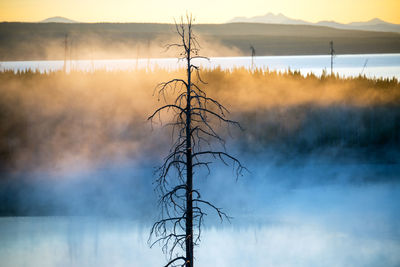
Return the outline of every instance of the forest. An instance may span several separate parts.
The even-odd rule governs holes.
[[[171,141],[171,133],[157,130],[170,115],[165,114],[151,124],[146,120],[159,103],[154,95],[154,86],[161,80],[166,80],[184,75],[184,70],[170,71],[155,69],[156,70],[76,72],[66,73],[61,71],[48,73],[4,71],[0,73],[0,149],[1,185],[0,214],[5,215],[66,214],[84,212],[70,207],[76,205],[64,198],[62,205],[56,201],[60,197],[52,189],[44,187],[36,190],[47,190],[46,201],[39,196],[43,196],[31,188],[37,181],[28,177],[35,176],[48,181],[45,177],[60,176],[94,170],[101,172],[101,168],[115,164],[132,164],[146,169],[163,159],[158,151],[168,151]],[[202,70],[202,79],[208,83],[203,86],[207,94],[223,102],[231,112],[230,116],[241,123],[244,130],[220,128],[222,136],[227,137],[230,150],[242,156],[245,162],[256,169],[265,161],[274,165],[306,165],[310,159],[343,164],[361,163],[373,166],[397,163],[400,140],[400,82],[395,79],[370,79],[365,77],[343,78],[333,75],[316,76],[312,74],[304,76],[295,71],[278,72],[259,69],[254,70],[242,69],[223,70],[218,69]],[[102,197],[113,193],[98,188],[102,192],[95,197],[101,204],[86,199],[82,209],[89,213],[117,213],[122,216],[131,216],[131,208],[116,210]],[[358,183],[390,181],[397,178],[394,171],[383,172],[374,169],[367,175],[350,177],[349,181]],[[143,190],[135,193],[147,195],[141,199],[151,206],[152,187],[148,177],[142,173],[134,182],[140,184]],[[139,198],[132,199],[126,195],[119,195],[126,203],[120,207],[135,206]],[[113,183],[124,185],[116,176]],[[85,179],[90,184],[97,184],[91,179]],[[329,178],[321,183],[333,181]]]

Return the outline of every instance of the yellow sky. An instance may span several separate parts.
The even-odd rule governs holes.
[[[315,22],[322,20],[333,20],[343,23],[354,21],[366,21],[377,17],[389,22],[400,24],[400,0],[273,0],[244,0],[240,1],[230,0],[200,0],[196,1],[188,0],[147,0],[143,1],[133,0],[0,0],[0,21],[39,21],[52,16],[61,16],[83,22],[97,22],[101,21],[114,22],[171,22],[187,12],[191,12],[199,23],[223,23],[236,16],[252,16],[263,15],[269,12],[282,13],[289,17]]]

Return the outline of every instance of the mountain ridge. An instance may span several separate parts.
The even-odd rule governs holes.
[[[345,24],[327,20],[321,21],[314,23],[299,19],[293,19],[286,16],[281,13],[275,14],[270,12],[264,15],[251,17],[235,17],[227,22],[229,23],[236,22],[255,23],[278,24],[301,25],[324,26],[340,29],[357,30],[376,31],[391,32],[395,32],[400,33],[400,24],[389,23],[378,18],[374,18],[370,20],[363,22],[352,22]]]
[[[40,23],[80,23],[77,21],[75,21],[68,18],[59,16],[54,16],[56,17],[50,17],[45,19],[41,21],[38,22]]]

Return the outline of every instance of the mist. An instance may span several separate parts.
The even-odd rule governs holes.
[[[398,253],[400,246],[399,205],[400,84],[394,79],[339,78],[334,76],[304,77],[292,72],[281,73],[238,69],[230,71],[205,70],[201,77],[206,80],[205,91],[229,107],[232,118],[241,122],[244,131],[218,128],[227,141],[226,147],[230,153],[239,157],[249,171],[236,181],[232,168],[219,164],[211,165],[211,174],[201,170],[195,174],[195,186],[205,197],[234,218],[222,223],[210,212],[206,219],[201,246],[195,249],[199,266],[377,266],[397,266],[400,262]],[[0,222],[0,258],[10,266],[36,265],[47,266],[109,266],[112,261],[115,266],[150,266],[163,264],[165,258],[157,247],[150,249],[147,244],[149,229],[159,213],[154,185],[154,168],[160,165],[172,142],[171,131],[164,127],[171,113],[150,123],[146,119],[163,100],[153,96],[154,87],[158,82],[182,75],[183,71],[139,70],[130,72],[54,73],[43,74],[31,72],[22,73],[0,72],[0,133],[1,137]]]
[[[101,23],[65,25],[61,24],[31,24],[31,29],[24,28],[30,24],[16,23],[0,23],[0,32],[5,39],[0,45],[0,61],[17,60],[65,60],[69,61],[84,60],[119,59],[140,59],[175,57],[179,56],[179,50],[172,48],[166,50],[166,44],[176,43],[175,32],[175,26],[170,24],[137,24]],[[231,44],[224,44],[220,39],[206,33],[199,32],[195,34],[201,42],[202,52],[210,57],[217,56],[242,56],[244,51]],[[13,31],[8,30],[12,25]]]
[[[234,218],[229,222],[221,223],[210,215],[203,229],[202,245],[196,248],[198,266],[208,266],[216,264],[220,266],[246,266],[250,264],[256,266],[318,266],[322,263],[327,266],[397,266],[400,260],[398,255],[400,230],[398,224],[399,204],[399,183],[366,184],[360,185],[344,183],[332,183],[328,185],[287,185],[266,180],[266,175],[270,176],[299,171],[304,175],[310,175],[314,172],[298,169],[274,170],[270,169],[260,177],[236,182],[226,179],[226,172],[223,177],[216,175],[208,177],[214,181],[203,187],[211,198]],[[1,239],[0,252],[2,262],[8,266],[34,265],[49,266],[61,265],[66,266],[108,266],[111,262],[117,266],[146,266],[161,265],[166,260],[157,245],[150,250],[147,243],[152,219],[145,222],[136,217],[130,220],[125,217],[87,215],[83,216],[10,217],[2,218],[0,235]],[[230,192],[220,193],[216,188],[229,188]],[[131,200],[131,206],[144,208]]]

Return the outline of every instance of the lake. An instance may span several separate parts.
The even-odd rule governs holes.
[[[350,267],[380,266],[393,267],[400,265],[400,255],[399,196],[400,190],[399,183],[373,184],[358,185],[354,184],[316,185],[292,188],[263,182],[255,184],[253,189],[244,191],[253,193],[247,196],[249,204],[238,207],[230,213],[235,217],[231,223],[206,220],[200,245],[195,248],[196,266],[203,267],[259,266],[272,267],[289,266],[306,267],[333,266]],[[161,266],[167,262],[158,244],[151,249],[147,242],[151,223],[140,223],[134,219],[105,217],[56,217],[0,217],[0,253],[1,265],[8,267],[39,266],[43,267],[64,266],[90,267]],[[235,203],[239,195],[235,190],[229,198],[229,192],[222,198],[228,198]]]
[[[305,203],[289,203],[281,210],[265,216],[269,219],[262,223],[243,226],[236,226],[225,223],[225,227],[217,226],[205,227],[201,244],[195,251],[197,260],[196,265],[201,267],[218,266],[224,267],[233,266],[322,266],[400,266],[400,257],[399,228],[390,216],[392,212],[375,210],[398,191],[387,187],[368,187],[361,189],[349,188],[342,193],[340,188],[320,188],[305,192],[293,192],[296,198],[304,194],[315,193],[322,189],[323,193],[308,196],[309,202],[322,200],[326,210],[319,208],[300,211],[294,207]],[[128,266],[162,266],[166,261],[158,244],[150,249],[147,243],[149,228],[133,221],[121,219],[84,217],[0,217],[0,258],[3,266],[11,267],[32,266],[50,267],[55,266],[105,266],[123,267]],[[329,198],[335,200],[338,204],[326,204]],[[365,193],[372,193],[374,201],[369,200]],[[346,193],[354,194],[350,198]]]
[[[253,59],[250,57],[220,57],[210,58],[210,61],[202,60],[195,62],[206,68],[213,68],[220,67],[223,69],[230,69],[236,67],[242,67],[250,69],[254,66],[258,68],[281,71],[292,70],[298,70],[304,75],[311,72],[317,75],[321,75],[325,69],[326,73],[330,73],[330,55],[309,55],[305,56],[260,56]],[[334,60],[333,71],[343,77],[357,76],[361,74],[371,78],[376,77],[390,78],[395,77],[400,80],[400,54],[360,54],[358,55],[335,55]],[[174,58],[158,58],[156,59],[131,59],[109,60],[73,60],[67,62],[67,70],[91,71],[101,69],[110,71],[119,70],[150,69],[157,67],[171,70],[184,66],[184,62],[178,60]],[[15,61],[11,62],[0,62],[0,70],[7,70],[22,71],[30,69],[42,72],[62,70],[64,65],[64,61]]]

